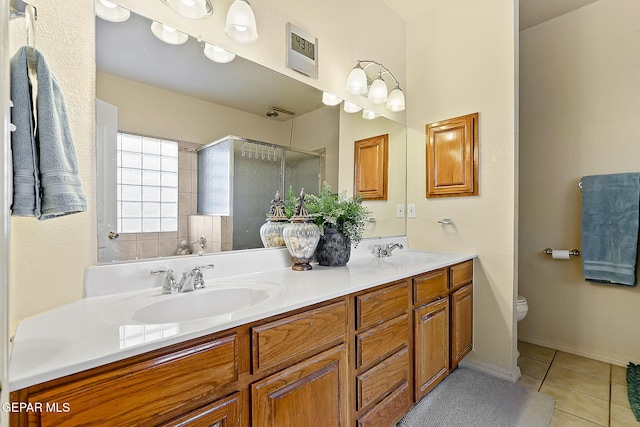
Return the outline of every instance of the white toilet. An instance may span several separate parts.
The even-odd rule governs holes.
[[[517,321],[519,322],[524,319],[527,314],[528,310],[528,305],[527,301],[525,297],[521,295],[518,295],[517,304]]]
[[[519,322],[524,319],[527,314],[528,310],[528,305],[527,301],[525,297],[521,295],[518,295],[516,312],[517,316],[517,322]],[[517,357],[519,357],[520,353],[517,349]]]

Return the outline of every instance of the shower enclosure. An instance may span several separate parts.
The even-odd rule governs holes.
[[[322,156],[318,154],[230,135],[209,144],[198,151],[198,195],[197,210],[199,215],[212,215],[226,217],[232,221],[232,250],[262,247],[259,230],[266,220],[266,216],[275,193],[279,191],[284,198],[290,186],[297,195],[303,187],[307,194],[319,194],[322,176]]]

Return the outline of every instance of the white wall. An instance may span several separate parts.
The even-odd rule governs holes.
[[[282,145],[289,145],[290,124],[244,112],[167,90],[104,73],[98,73],[96,83],[96,97],[118,107],[118,130],[152,136],[204,144],[212,142],[229,135],[234,135]]]
[[[515,323],[514,315],[516,270],[515,221],[516,190],[515,77],[517,13],[513,0],[451,0],[434,2],[421,14],[408,22],[408,81],[407,88],[408,160],[408,203],[416,203],[417,218],[408,220],[408,234],[410,246],[425,249],[477,253],[474,277],[474,349],[466,361],[507,378],[517,378]],[[425,128],[426,124],[479,111],[479,196],[425,199],[426,187],[425,163],[426,153]],[[443,218],[451,218],[456,226],[444,226],[436,222]]]
[[[520,238],[519,243],[520,293],[526,297],[530,307],[528,315],[519,325],[518,335],[521,339],[620,365],[640,360],[640,343],[636,326],[640,323],[640,287],[609,286],[586,283],[581,274],[581,258],[556,262],[541,252],[547,247],[567,249],[580,248],[581,196],[576,183],[585,175],[640,171],[640,147],[637,125],[640,114],[640,71],[638,65],[640,46],[640,4],[635,0],[601,0],[568,14],[523,31],[520,35],[521,118],[520,127]]]
[[[89,212],[43,222],[27,218],[14,218],[11,223],[12,231],[10,247],[11,330],[22,319],[80,299],[82,295],[84,266],[96,264],[95,177],[95,118],[94,107],[95,85],[93,1],[32,0],[38,9],[38,46],[47,58],[62,87],[67,103],[80,166],[80,176],[89,200]],[[157,0],[117,0],[121,4],[181,29],[188,28],[202,37],[249,59],[314,86],[347,97],[343,83],[358,59],[375,59],[389,67],[401,82],[406,80],[405,23],[382,2],[329,0],[322,2],[305,2],[304,7],[294,0],[253,0],[251,4],[257,17],[260,39],[253,45],[238,45],[223,34],[225,15],[231,0],[217,1],[212,19],[193,21],[181,18]],[[287,20],[319,37],[320,76],[318,80],[311,79],[286,68],[284,31]],[[9,43],[11,54],[26,40],[22,22],[13,21]],[[371,22],[385,22],[385,31],[353,31],[359,28],[371,28]],[[405,114],[396,114],[396,118],[403,120]]]
[[[87,1],[80,2],[39,0],[29,2],[36,6],[38,13],[36,25],[37,35],[37,47],[43,54],[60,83],[65,99],[79,164],[79,171],[89,206],[89,211],[40,222],[33,218],[11,218],[10,261],[10,328],[14,329],[17,321],[81,298],[85,266],[95,264],[97,257],[95,203],[95,85],[93,2]],[[25,19],[17,19],[10,22],[9,52],[11,56],[22,45],[26,44]]]

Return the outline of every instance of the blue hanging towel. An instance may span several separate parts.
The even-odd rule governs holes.
[[[623,173],[607,175],[585,176],[582,180],[582,217],[581,224],[583,271],[584,278],[588,281],[611,284],[618,284],[632,286],[636,285],[636,265],[639,227],[640,205],[640,173]]]
[[[30,86],[27,61],[27,49],[34,49],[25,46],[19,49],[11,61],[11,78],[13,107],[12,112],[12,119],[17,128],[12,135],[13,168],[14,172],[14,198],[12,206],[12,214],[18,216],[34,216],[40,220],[47,219],[87,210],[87,200],[82,188],[78,172],[77,159],[65,104],[60,86],[41,53],[36,51],[35,57],[37,80],[37,104],[34,109],[31,92],[34,88]]]

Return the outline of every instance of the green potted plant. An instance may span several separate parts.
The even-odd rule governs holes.
[[[347,196],[346,191],[339,194],[333,193],[330,186],[324,181],[319,195],[308,194],[307,207],[309,212],[320,229],[322,234],[315,255],[320,265],[331,266],[343,266],[349,261],[352,243],[356,246],[361,241],[367,221],[372,212],[362,204],[362,198],[358,195],[351,197]]]

